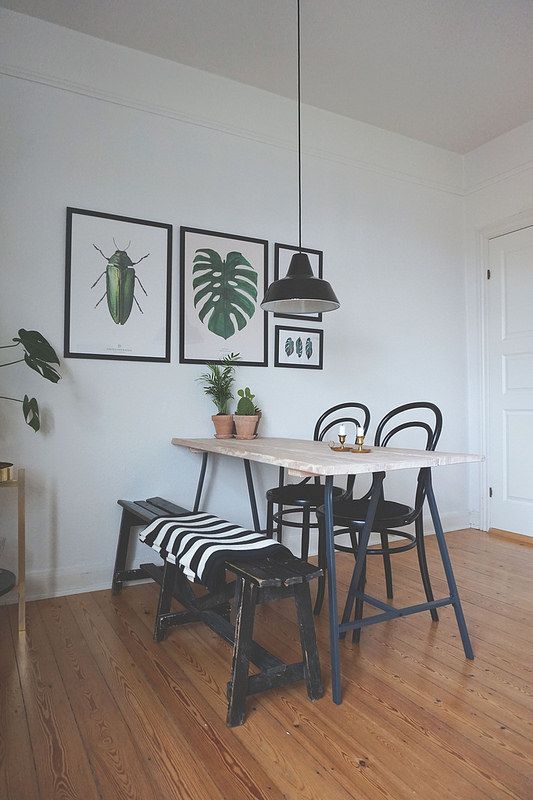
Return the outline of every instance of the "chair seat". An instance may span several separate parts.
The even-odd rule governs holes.
[[[276,487],[267,491],[267,500],[277,504],[303,506],[307,505],[317,507],[323,504],[324,500],[324,486],[311,483],[303,484],[290,484],[280,487]],[[333,487],[333,496],[338,497],[343,494],[344,490],[339,487]]]
[[[406,505],[391,501],[382,501],[378,506],[373,525],[373,530],[378,532],[389,528],[401,527],[412,521],[413,508]],[[369,500],[342,501],[334,502],[333,507],[334,524],[358,527],[362,528],[365,522],[369,504]],[[323,513],[323,507],[319,510]]]

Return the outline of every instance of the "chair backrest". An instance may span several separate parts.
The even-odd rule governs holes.
[[[336,405],[325,411],[319,418],[316,423],[313,436],[315,441],[322,441],[328,432],[334,427],[344,423],[352,424],[354,427],[354,437],[356,426],[362,426],[366,434],[370,421],[370,412],[367,406],[360,403],[349,402]]]
[[[374,446],[386,447],[394,436],[406,429],[422,429],[426,434],[426,444],[425,449],[431,451],[435,450],[442,431],[443,418],[440,409],[433,403],[424,401],[408,403],[397,407],[386,414],[378,425],[374,440]],[[423,478],[428,468],[422,468],[418,473],[415,507],[416,517],[421,512],[425,497],[425,485]],[[408,412],[418,411],[423,409],[430,410],[432,419],[431,423],[410,418],[413,415]]]

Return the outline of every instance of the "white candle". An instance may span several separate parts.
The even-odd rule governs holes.
[[[344,436],[346,435],[346,431],[344,423],[339,426],[339,436]]]
[[[361,426],[357,426],[357,430],[356,433],[357,437],[364,437],[364,428]]]

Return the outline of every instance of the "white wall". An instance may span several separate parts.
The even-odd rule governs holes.
[[[8,341],[20,327],[40,329],[61,352],[63,320],[65,209],[67,205],[173,223],[174,229],[172,364],[61,360],[62,381],[54,387],[21,365],[2,372],[2,386],[18,396],[34,392],[44,409],[44,431],[36,436],[23,422],[18,408],[0,403],[1,456],[28,468],[28,564],[30,597],[109,586],[119,517],[117,498],[143,498],[157,493],[187,505],[193,496],[198,458],[169,446],[171,435],[209,435],[212,411],[195,380],[202,367],[178,364],[178,240],[180,223],[269,239],[271,269],[274,241],[292,242],[296,233],[295,105],[283,98],[0,9],[1,188],[2,305],[0,335]],[[304,108],[304,244],[325,250],[325,273],[343,302],[340,311],[324,316],[325,348],[323,372],[240,367],[238,382],[252,387],[264,412],[262,434],[309,437],[317,414],[333,403],[356,398],[371,406],[374,424],[391,406],[418,398],[437,401],[446,416],[441,449],[463,450],[467,436],[462,171],[460,156],[315,109]],[[228,460],[216,464],[207,499],[209,508],[247,525],[249,518],[242,464]],[[466,468],[444,468],[435,477],[446,528],[470,524]],[[276,469],[258,469],[258,497],[277,480]],[[3,498],[0,521],[7,536],[15,511]],[[411,496],[413,473],[401,477],[398,497]],[[8,543],[7,564],[15,564],[14,531]]]
[[[465,229],[466,293],[468,330],[469,440],[469,449],[486,453],[486,446],[483,421],[484,415],[483,335],[484,301],[487,264],[483,250],[483,243],[487,236],[503,233],[518,228],[522,224],[533,224],[533,120],[501,136],[464,156],[465,192]],[[475,516],[479,515],[481,527],[487,528],[489,523],[488,514],[487,483],[484,469],[469,474],[469,493]]]

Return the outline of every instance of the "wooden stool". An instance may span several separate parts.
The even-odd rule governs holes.
[[[126,557],[131,527],[152,521],[156,517],[191,513],[161,498],[151,498],[147,501],[118,501],[123,509],[113,580],[113,593],[121,592],[122,582],[150,577],[161,585],[154,629],[154,639],[161,642],[170,628],[197,621],[203,622],[233,646],[233,655],[231,677],[227,687],[228,701],[227,724],[234,727],[244,722],[246,696],[305,679],[310,700],[320,699],[324,693],[321,677],[310,594],[309,582],[322,574],[320,569],[291,556],[283,560],[265,559],[254,561],[252,552],[248,563],[226,561],[226,570],[235,575],[236,580],[225,584],[217,591],[198,596],[193,592],[191,584],[176,565],[165,560],[163,567],[147,563],[134,570],[125,570]],[[289,665],[270,653],[253,640],[253,629],[256,605],[260,603],[278,601],[292,596],[295,602],[303,660]],[[235,627],[229,620],[229,602],[232,596],[236,615]],[[186,609],[175,613],[170,610],[173,597]],[[260,673],[249,675],[250,661],[260,668]]]

